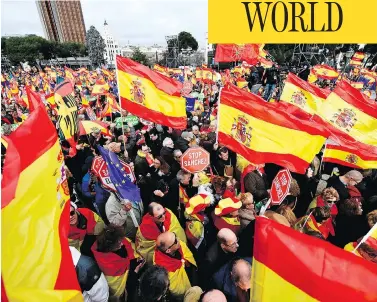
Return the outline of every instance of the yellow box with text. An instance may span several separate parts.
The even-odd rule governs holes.
[[[278,1],[270,0],[266,1],[224,0],[208,0],[208,11],[209,15],[208,34],[209,43],[234,43],[238,44],[253,43],[377,43],[377,0],[342,0],[326,1],[322,0],[312,1],[290,1],[284,0]]]

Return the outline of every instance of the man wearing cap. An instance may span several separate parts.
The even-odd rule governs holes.
[[[169,289],[174,298],[182,300],[186,291],[191,287],[190,278],[188,278],[195,274],[196,268],[196,262],[191,252],[185,242],[181,241],[179,237],[175,233],[167,231],[159,235],[156,242],[156,246],[152,264],[163,267],[167,270],[170,283]]]
[[[219,231],[223,228],[228,228],[238,235],[240,229],[239,210],[242,206],[241,200],[236,197],[227,197],[227,198],[220,200],[213,213],[212,214],[212,218],[215,226]]]
[[[145,258],[148,263],[152,263],[153,256],[154,250],[156,243],[157,237],[162,233],[167,231],[174,232],[180,240],[186,243],[187,240],[184,231],[179,222],[177,218],[170,210],[155,202],[152,202],[148,208],[148,213],[144,216],[136,234],[136,238],[135,243],[137,252]]]

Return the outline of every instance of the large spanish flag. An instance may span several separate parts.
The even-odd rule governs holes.
[[[376,265],[349,253],[322,240],[301,233],[264,217],[257,217],[256,222],[254,240],[254,250],[252,270],[251,301],[263,302],[268,301],[320,301],[324,302],[343,301],[377,301],[377,269]]]
[[[267,103],[259,97],[240,89],[233,85],[227,85],[221,92],[221,96],[219,108],[219,113],[218,133],[219,143],[226,145],[235,152],[239,153],[248,160],[256,164],[269,163],[275,163],[287,168],[293,172],[304,173],[315,156],[320,150],[328,136],[327,130],[319,124],[297,118],[282,111],[276,105]]]
[[[318,113],[318,115],[341,132],[352,137],[356,140],[362,143],[376,147],[377,147],[377,103],[366,102],[364,97],[361,92],[344,81],[341,81],[323,103]]]
[[[130,59],[117,56],[117,66],[119,91],[121,102],[121,107],[137,116],[150,121],[177,129],[185,129],[187,125],[186,106],[186,100],[181,96],[180,92],[182,88],[182,84],[176,81],[149,69],[149,68]]]
[[[335,69],[327,65],[317,65],[312,68],[312,69],[317,78],[319,78],[329,80],[333,80],[338,78],[339,74],[339,72]]]
[[[323,156],[323,162],[329,162],[334,163],[358,169],[377,169],[377,154],[368,153],[364,151],[357,148],[351,147],[346,147],[339,145],[327,144]]]
[[[329,94],[328,93],[315,85],[309,83],[305,81],[293,74],[289,73],[284,86],[280,100],[294,105],[311,114],[315,114]]]
[[[30,114],[25,122],[6,138],[8,144],[2,178],[2,285],[2,301],[82,301],[82,296],[68,244],[69,216],[69,192],[68,185],[64,170],[63,156],[55,128],[51,122],[38,95],[28,88],[29,102],[33,104]]]

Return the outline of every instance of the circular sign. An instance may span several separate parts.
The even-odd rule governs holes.
[[[181,160],[181,168],[191,173],[194,173],[202,171],[210,164],[210,154],[204,149],[200,147],[191,147],[182,155]]]

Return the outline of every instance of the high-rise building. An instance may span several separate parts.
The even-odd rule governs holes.
[[[118,43],[114,38],[110,32],[108,24],[105,19],[102,37],[104,40],[106,46],[105,47],[104,60],[105,58],[106,63],[108,66],[108,68],[115,68],[116,60],[116,55],[120,55],[120,49]]]
[[[84,20],[80,0],[61,1],[41,0],[37,0],[36,3],[46,38],[50,40],[61,42],[72,42],[85,43],[85,35],[86,33]]]

